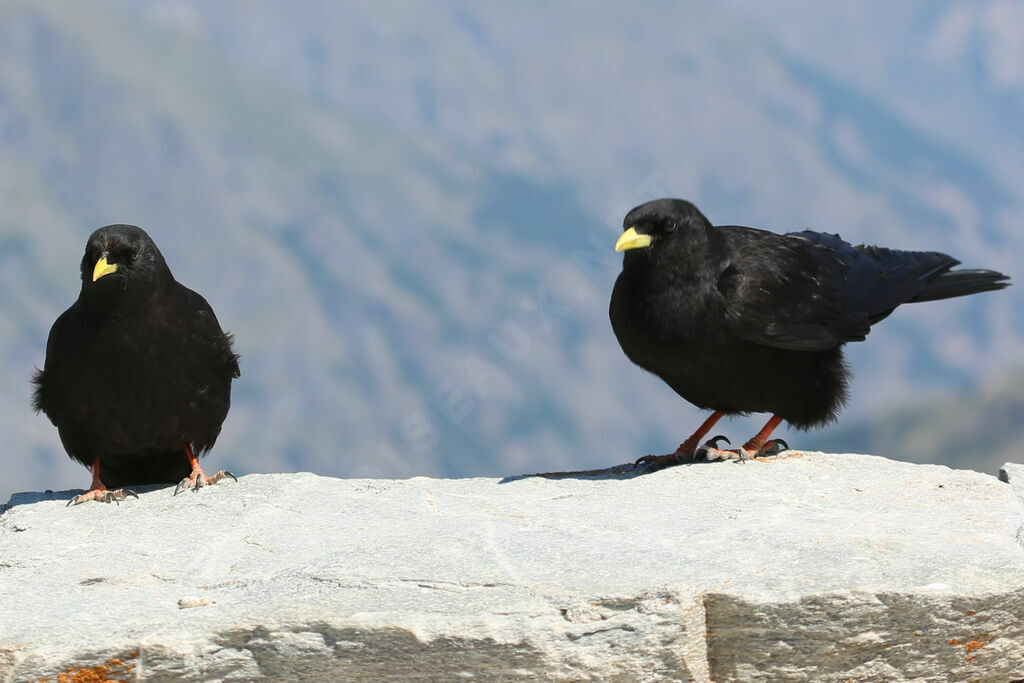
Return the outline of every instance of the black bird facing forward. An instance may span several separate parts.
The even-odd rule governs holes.
[[[864,340],[871,328],[901,304],[957,297],[1006,287],[1008,276],[992,270],[951,270],[960,262],[944,253],[896,250],[848,243],[834,235],[807,230],[783,235],[743,226],[713,226],[692,203],[678,199],[661,199],[638,206],[626,215],[615,251],[624,251],[623,267],[611,295],[610,318],[615,335],[629,360],[660,377],[685,400],[714,413],[673,454],[641,458],[652,470],[702,455],[708,459],[746,457],[779,451],[785,442],[768,438],[782,420],[804,430],[834,421],[847,398],[850,373],[841,352],[844,343]],[[739,450],[719,450],[717,436],[698,448],[701,441],[723,414],[772,413],[767,425]]]
[[[162,483],[197,488],[232,475],[224,470],[208,478],[196,460],[214,445],[229,409],[231,384],[240,374],[231,336],[223,332],[210,306],[202,296],[177,282],[154,242],[144,230],[132,225],[111,225],[98,229],[89,237],[81,265],[81,289],[77,301],[54,322],[48,338],[44,368],[35,374],[34,408],[45,413],[57,428],[67,455],[92,469],[91,489],[68,502],[77,504],[88,500],[117,501],[135,493],[118,487]]]

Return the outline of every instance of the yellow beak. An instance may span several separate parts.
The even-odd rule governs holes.
[[[108,263],[105,256],[99,259],[95,265],[93,275],[93,282],[104,276],[116,272],[117,268],[117,264]]]
[[[634,227],[629,227],[618,239],[615,245],[615,251],[617,252],[650,246],[652,239],[650,235],[638,233]]]

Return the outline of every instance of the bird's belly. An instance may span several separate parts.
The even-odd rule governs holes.
[[[64,372],[59,378],[65,403],[63,413],[54,420],[69,451],[112,454],[141,454],[154,451],[180,450],[185,442],[195,443],[199,448],[205,448],[215,440],[227,411],[230,383],[222,388],[212,388],[201,381],[189,380],[189,374],[169,360],[160,361],[147,354],[142,355],[124,351],[102,366],[91,363],[79,364],[74,372]]]
[[[769,413],[780,415],[794,426],[808,427],[831,421],[845,402],[848,374],[839,348],[821,352],[809,352],[774,348],[743,341],[718,344],[691,342],[665,343],[660,349],[648,349],[634,362],[660,377],[683,398],[701,408],[722,411],[728,414]]]

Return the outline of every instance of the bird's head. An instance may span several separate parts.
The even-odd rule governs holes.
[[[674,251],[673,246],[684,247],[697,233],[703,235],[712,226],[694,204],[684,200],[667,198],[650,201],[638,206],[626,214],[623,223],[624,231],[615,244],[615,251],[625,251],[625,262],[635,259],[646,258],[654,254],[668,254]]]
[[[119,224],[105,226],[93,232],[87,243],[81,266],[82,297],[96,303],[118,299],[130,292],[141,294],[149,292],[169,275],[169,271],[160,252],[148,234],[140,228],[130,225]]]

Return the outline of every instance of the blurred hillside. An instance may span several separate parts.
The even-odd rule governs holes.
[[[622,357],[607,322],[607,301],[620,261],[611,249],[626,209],[664,194],[692,198],[714,222],[838,232],[851,241],[948,251],[970,266],[997,268],[1018,279],[1024,220],[1024,73],[1015,66],[1024,38],[1003,31],[1012,2],[863,4],[829,8],[789,3],[548,4],[237,2],[99,0],[90,4],[9,0],[0,5],[0,361],[0,426],[8,439],[0,501],[12,490],[83,486],[87,472],[67,460],[52,425],[28,409],[30,372],[42,361],[48,325],[78,294],[77,268],[87,235],[98,226],[121,221],[142,225],[154,237],[179,280],[203,293],[236,338],[243,365],[233,407],[211,461],[239,472],[306,470],[341,476],[475,475],[599,466],[671,449],[697,425],[701,414]],[[902,309],[848,353],[858,375],[843,425],[910,408],[925,395],[953,395],[1022,362],[1023,289]],[[756,421],[739,421],[723,427],[741,440]]]
[[[995,377],[969,391],[926,398],[896,409],[887,415],[846,423],[832,430],[805,435],[796,440],[805,449],[828,449],[838,452],[869,453],[912,462],[941,464],[956,468],[972,469],[996,476],[1003,463],[1021,461],[1020,447],[1024,439],[1024,370],[1019,370]]]

